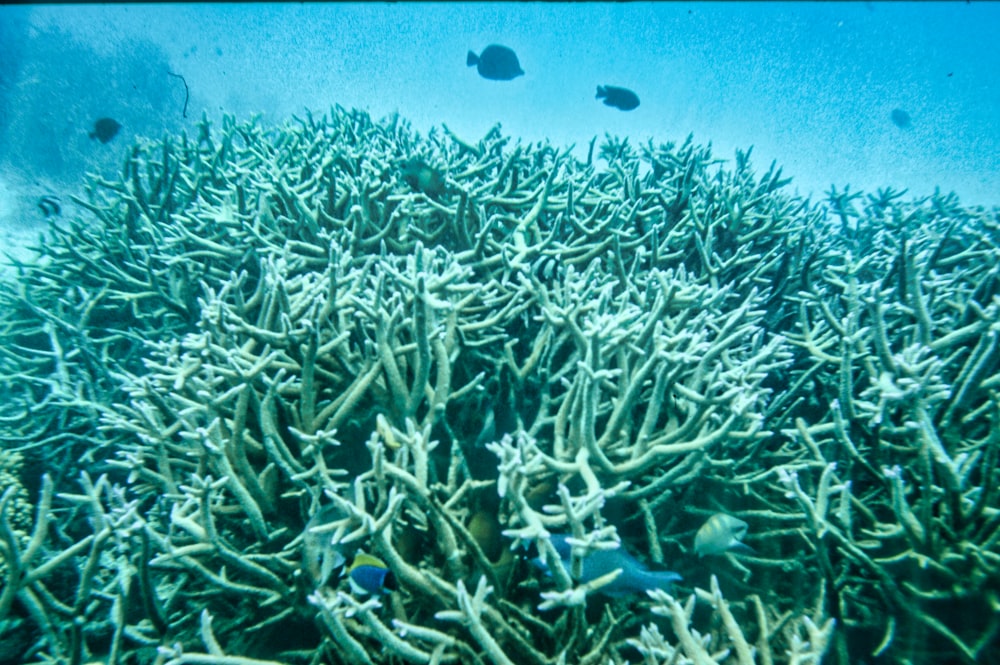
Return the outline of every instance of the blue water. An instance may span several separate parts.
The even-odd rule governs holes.
[[[280,5],[266,4],[0,7],[4,51],[43,66],[41,75],[7,71],[2,80],[4,146],[26,141],[52,152],[78,140],[99,114],[125,118],[123,135],[152,135],[224,110],[244,117],[256,111],[279,121],[308,107],[321,112],[334,103],[364,109],[379,117],[397,111],[422,131],[443,123],[468,140],[480,139],[497,121],[510,136],[581,147],[606,132],[640,141],[683,140],[689,133],[724,158],[753,144],[756,161],[763,165],[775,158],[802,194],[821,194],[831,186],[907,188],[915,196],[954,190],[964,203],[991,205],[1000,200],[1000,54],[994,39],[1000,24],[998,3],[712,3],[547,4],[429,3]],[[486,81],[464,63],[468,49],[478,52],[489,43],[505,44],[517,52],[526,75],[509,82]],[[642,105],[628,114],[602,105],[594,96],[597,84],[620,85],[637,91]],[[184,90],[168,70],[184,76],[191,90],[187,119],[181,117]],[[896,107],[910,114],[910,128],[894,126],[890,114]],[[58,163],[41,154],[39,163],[52,171],[79,166]],[[27,135],[15,121],[26,113],[37,120]],[[70,41],[79,39],[80,49],[66,53]],[[4,153],[31,154],[18,145]]]

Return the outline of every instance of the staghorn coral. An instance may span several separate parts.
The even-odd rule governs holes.
[[[2,290],[2,439],[48,471],[29,548],[10,552],[0,619],[32,624],[34,660],[189,663],[570,662],[817,662],[825,654],[841,664],[869,657],[913,658],[920,630],[944,637],[939,655],[973,661],[996,645],[997,515],[997,218],[942,196],[903,204],[895,192],[880,192],[857,211],[857,195],[832,191],[825,207],[790,196],[775,165],[758,178],[742,151],[730,171],[694,142],[634,147],[609,137],[584,163],[549,145],[510,145],[497,129],[472,144],[445,130],[421,138],[397,117],[376,123],[363,113],[338,108],[272,129],[226,117],[216,132],[204,118],[197,133],[133,146],[118,181],[91,180],[78,203],[92,213],[45,238],[38,262],[20,266],[16,288]],[[317,587],[302,562],[302,533],[311,515],[331,503],[338,518],[322,528],[335,541],[379,556],[401,587],[386,596],[357,596],[340,577]],[[592,596],[606,580],[575,583],[586,550],[616,546],[681,571],[696,592],[685,605],[662,593],[605,602]],[[689,546],[699,521],[721,509],[748,522],[756,555],[697,560]],[[407,183],[406,166],[416,159],[441,172],[446,186],[431,197]],[[546,536],[568,531],[576,543],[568,576]],[[542,580],[521,552],[534,541],[554,578]],[[949,609],[975,607],[982,620],[958,624]]]
[[[3,495],[2,499],[4,508],[0,512],[9,523],[11,532],[23,535],[30,531],[32,524],[32,518],[33,508],[28,493],[20,479],[23,472],[23,455],[18,453],[0,449],[0,485],[3,489]]]

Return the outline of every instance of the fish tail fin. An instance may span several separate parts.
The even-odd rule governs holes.
[[[94,131],[89,131],[88,134],[89,138],[92,140],[98,137]]]
[[[604,87],[599,85],[598,87],[597,85],[597,92],[595,98],[599,99],[606,96],[606,91]]]
[[[479,56],[470,50],[467,55],[467,66],[471,67],[477,65],[479,61]]]
[[[645,586],[649,589],[657,588],[665,591],[670,592],[673,583],[683,580],[682,576],[672,571],[666,570],[658,570],[654,571],[647,571],[646,576],[647,583]]]

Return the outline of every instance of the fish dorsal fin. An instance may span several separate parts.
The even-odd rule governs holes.
[[[360,566],[370,566],[382,568],[387,568],[386,564],[380,559],[372,555],[361,552],[355,555],[354,559],[351,565],[351,570],[352,570]]]

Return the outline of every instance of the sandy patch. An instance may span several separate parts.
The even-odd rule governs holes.
[[[52,221],[61,218],[68,214],[69,198],[59,187],[39,181],[31,181],[9,171],[0,172],[0,271],[6,272],[12,270],[11,261],[28,262],[34,261],[38,255],[30,248],[38,246]],[[61,210],[60,214],[47,218],[38,204],[42,196],[54,196],[58,200]]]

